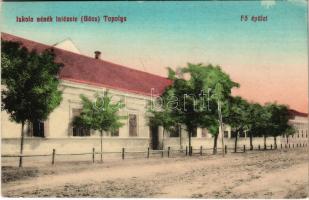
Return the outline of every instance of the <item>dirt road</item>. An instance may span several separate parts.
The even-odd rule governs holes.
[[[219,155],[213,156],[200,156],[180,158],[163,158],[129,160],[98,164],[80,164],[61,166],[61,162],[58,166],[51,167],[29,168],[21,172],[14,168],[3,167],[2,190],[2,196],[19,197],[134,197],[149,197],[226,198],[301,198],[308,197],[308,152],[306,148],[300,148],[287,151],[258,151],[245,153],[229,154],[223,158]],[[16,178],[18,173],[27,175],[20,179]],[[10,178],[15,174],[15,179]]]

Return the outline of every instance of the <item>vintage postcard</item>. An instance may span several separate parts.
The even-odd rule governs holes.
[[[244,1],[71,1],[1,1],[1,197],[49,197],[150,198],[199,198],[203,199],[230,198],[308,198],[308,0],[250,0]]]

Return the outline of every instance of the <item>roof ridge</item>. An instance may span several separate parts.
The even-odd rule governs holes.
[[[99,61],[104,62],[115,65],[118,67],[126,68],[126,69],[139,72],[140,73],[144,73],[149,75],[158,77],[169,80],[168,77],[161,76],[156,74],[154,74],[147,72],[139,70],[125,66],[109,61],[108,61],[101,59],[96,59],[92,57],[82,54],[78,54],[64,49],[58,48],[54,46],[49,45],[39,42],[32,40],[31,40],[18,36],[3,32],[1,32],[1,36],[3,34],[5,34],[25,40],[32,42],[33,42],[46,46],[50,48],[54,48],[60,50],[60,51],[64,51],[71,54],[75,54],[76,55],[85,57],[89,59],[93,59]]]
[[[304,116],[308,117],[308,113],[298,111],[298,110],[293,109],[289,109],[289,111],[290,111],[292,115],[299,116]]]

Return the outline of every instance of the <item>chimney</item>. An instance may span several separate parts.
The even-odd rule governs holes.
[[[95,59],[100,59],[101,53],[100,51],[96,51],[94,52],[95,56]]]

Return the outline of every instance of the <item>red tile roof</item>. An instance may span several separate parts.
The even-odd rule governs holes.
[[[304,113],[291,109],[290,108],[290,113],[293,117],[297,116],[304,117],[308,117],[308,113]]]
[[[56,62],[65,64],[64,65],[59,74],[59,75],[62,80],[66,80],[74,82],[104,87],[124,91],[148,96],[151,95],[151,90],[153,87],[153,94],[158,95],[164,92],[164,89],[171,84],[171,80],[155,75],[123,66],[99,59],[95,59],[90,57],[74,53],[64,50],[40,43],[5,33],[1,33],[1,40],[21,42],[20,43],[29,50],[36,49],[39,53],[48,48],[53,48],[56,55]]]

